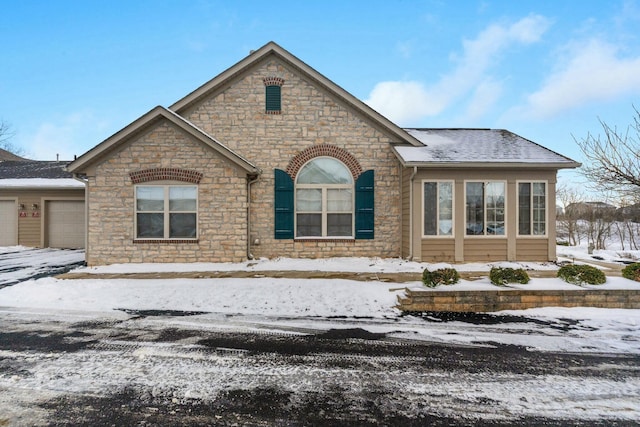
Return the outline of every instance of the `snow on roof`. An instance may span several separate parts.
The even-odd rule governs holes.
[[[492,129],[420,129],[410,128],[405,131],[426,145],[422,147],[398,146],[394,147],[402,161],[409,164],[422,164],[501,163],[551,164],[570,168],[580,166],[577,162],[506,130]]]
[[[15,189],[29,189],[33,188],[44,189],[69,189],[84,188],[84,183],[72,178],[16,178],[14,179],[0,179],[0,189],[4,189],[8,188]]]

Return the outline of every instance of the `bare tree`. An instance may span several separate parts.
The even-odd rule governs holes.
[[[10,126],[7,122],[0,120],[0,148],[18,156],[25,156],[25,150],[21,147],[17,146],[9,141],[15,134],[12,130]]]
[[[624,132],[617,129],[600,120],[605,135],[595,137],[589,133],[586,138],[576,141],[587,160],[586,165],[582,167],[581,172],[589,181],[596,184],[598,190],[608,190],[623,194],[630,194],[636,196],[640,193],[640,113],[634,106],[635,116],[632,122]]]
[[[578,189],[562,184],[557,186],[556,196],[562,207],[563,205],[563,212],[557,218],[557,225],[558,237],[565,239],[572,246],[578,246],[581,242],[581,235],[579,225],[579,221],[580,217],[579,212],[575,209],[571,209],[571,206],[575,206],[585,199]]]

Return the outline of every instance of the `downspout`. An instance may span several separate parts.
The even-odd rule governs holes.
[[[251,187],[254,183],[258,181],[260,175],[258,174],[252,177],[250,175],[247,180],[247,210],[246,208],[247,216],[247,236],[246,255],[248,260],[253,260],[254,256],[251,252],[251,244],[252,246],[251,237]]]
[[[413,221],[414,223],[413,216],[414,218],[413,209],[413,193],[414,179],[417,173],[417,168],[418,167],[414,166],[413,171],[410,177],[410,185],[409,194],[410,198],[409,203],[410,207],[409,210],[409,242],[410,248],[408,260],[413,260],[414,255],[413,250]]]

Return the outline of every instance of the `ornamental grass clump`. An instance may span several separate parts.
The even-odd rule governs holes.
[[[626,266],[622,271],[622,276],[625,278],[639,282],[640,282],[640,263],[634,263]]]
[[[603,272],[595,267],[587,265],[568,264],[562,267],[558,271],[557,276],[566,282],[576,285],[588,284],[593,285],[598,285],[606,283],[606,278]]]
[[[442,268],[432,271],[426,269],[423,271],[422,280],[425,286],[430,287],[435,287],[439,285],[452,285],[458,282],[460,278],[459,274],[456,269],[452,268]]]
[[[525,284],[529,283],[530,279],[526,271],[521,268],[516,269],[512,268],[493,267],[490,271],[490,275],[489,276],[491,283],[501,286],[505,285],[509,283],[514,283]]]

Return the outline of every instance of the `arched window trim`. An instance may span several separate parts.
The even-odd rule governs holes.
[[[296,239],[353,239],[355,232],[355,223],[354,219],[355,207],[355,180],[349,167],[341,160],[331,156],[318,156],[308,160],[299,168],[294,181],[294,227]],[[331,159],[343,166],[348,173],[350,179],[348,183],[299,183],[300,174],[306,166],[321,159]],[[316,205],[312,208],[304,208],[300,206],[304,191],[310,196],[319,191],[320,200],[311,200],[311,204]],[[348,209],[338,207],[342,204],[348,203]],[[332,199],[338,208],[331,208]],[[348,231],[344,224],[349,221]],[[344,199],[345,191],[349,197]]]

